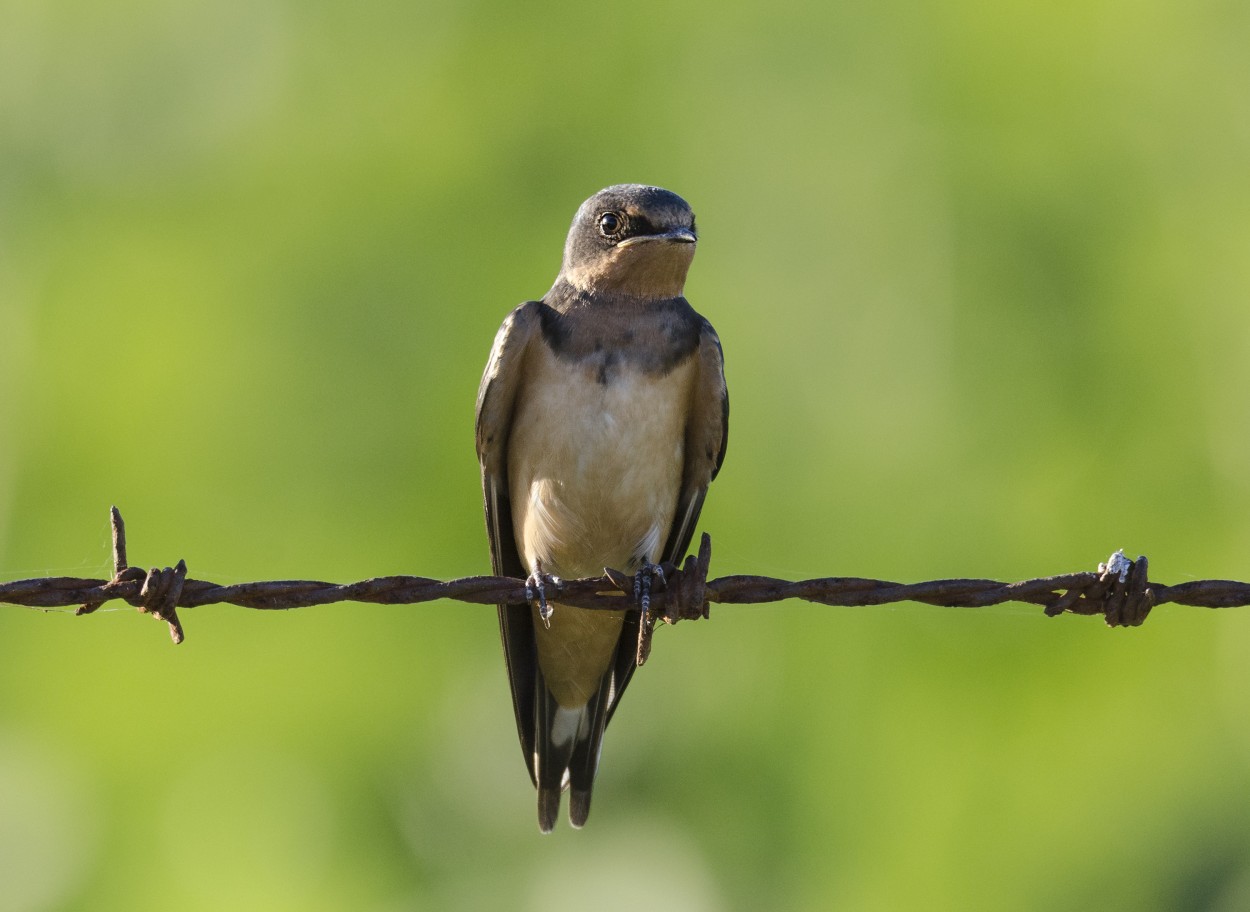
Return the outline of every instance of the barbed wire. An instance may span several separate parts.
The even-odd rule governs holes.
[[[832,606],[872,606],[908,601],[937,606],[971,608],[1018,602],[1040,605],[1048,617],[1062,614],[1101,615],[1111,627],[1140,626],[1154,606],[1167,603],[1213,608],[1250,606],[1250,583],[1222,580],[1198,580],[1170,586],[1149,581],[1147,557],[1130,560],[1119,550],[1096,570],[1008,583],[984,579],[948,579],[907,584],[873,579],[838,577],[792,581],[752,575],[739,575],[707,580],[712,540],[704,533],[698,554],[687,557],[682,567],[666,566],[653,586],[650,607],[639,645],[640,660],[646,658],[652,625],[658,620],[669,623],[708,617],[710,604],[758,604],[794,599]],[[69,577],[48,577],[0,583],[0,602],[40,609],[78,606],[77,614],[90,614],[111,600],[121,600],[166,622],[175,644],[186,638],[176,609],[224,603],[260,610],[283,610],[348,601],[385,604],[413,604],[445,599],[477,604],[495,604],[531,600],[526,581],[507,577],[475,576],[444,581],[416,576],[385,576],[348,584],[304,580],[266,581],[223,585],[187,577],[187,564],[181,559],[174,567],[143,569],[128,565],[125,525],[116,506],[111,509],[114,574],[110,580]],[[547,581],[548,599],[581,608],[618,611],[634,605],[634,577],[608,568],[602,578]]]

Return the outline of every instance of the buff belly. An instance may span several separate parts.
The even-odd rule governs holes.
[[[511,460],[508,469],[515,538],[527,569],[568,578],[599,576],[605,566],[632,573],[645,559],[657,563],[672,524],[682,476],[686,415],[693,365],[681,365],[664,375],[649,374],[625,364],[603,382],[597,368],[560,360],[545,346],[538,346],[525,387],[519,391],[508,451],[527,458]],[[624,615],[556,605],[549,629],[535,616],[539,668],[559,706],[568,708],[584,706],[597,689],[614,656]]]

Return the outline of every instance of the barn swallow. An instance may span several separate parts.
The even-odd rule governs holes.
[[[555,283],[541,300],[524,302],[509,314],[498,332],[478,391],[475,440],[481,467],[487,529],[494,572],[540,584],[546,579],[596,577],[606,568],[646,575],[663,561],[680,562],[690,542],[709,484],[721,467],[727,439],[728,404],[720,339],[682,295],[698,239],[691,207],[678,195],[657,187],[629,184],[609,187],[589,198],[575,214]],[[537,792],[539,828],[545,833],[555,828],[563,790],[570,789],[569,823],[579,829],[587,819],[604,731],[636,667],[640,612],[637,606],[617,612],[592,611],[542,600],[498,605],[498,613],[520,744]]]

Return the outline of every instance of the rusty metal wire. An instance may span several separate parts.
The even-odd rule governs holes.
[[[731,576],[707,580],[712,544],[704,533],[698,555],[688,556],[682,568],[666,567],[665,581],[656,580],[651,600],[652,617],[644,632],[658,619],[666,622],[707,617],[710,604],[756,604],[795,599],[833,606],[872,606],[905,601],[948,607],[983,607],[1012,601],[1041,605],[1048,617],[1066,613],[1103,616],[1109,626],[1139,626],[1156,604],[1170,603],[1213,608],[1250,605],[1250,583],[1219,580],[1190,581],[1173,587],[1148,581],[1146,556],[1130,561],[1119,551],[1097,570],[1010,583],[981,579],[951,579],[906,584],[880,580],[842,577],[789,581],[758,576]],[[269,581],[223,585],[188,578],[185,560],[171,568],[143,570],[128,565],[124,522],[115,506],[111,511],[115,575],[109,580],[57,576],[0,583],[0,602],[45,609],[78,605],[77,614],[90,614],[108,601],[119,599],[166,622],[175,644],[185,639],[177,609],[222,603],[263,610],[288,609],[348,601],[388,604],[412,604],[443,599],[489,605],[526,600],[526,581],[504,577],[478,576],[443,581],[413,576],[386,576],[343,585],[319,581]],[[562,603],[590,609],[618,610],[632,603],[634,578],[609,569],[602,578],[552,581],[547,587],[548,596]]]

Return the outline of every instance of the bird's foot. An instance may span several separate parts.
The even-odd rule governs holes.
[[[537,601],[539,610],[539,616],[546,628],[550,629],[550,622],[553,612],[553,607],[547,600],[547,587],[549,586],[558,591],[562,584],[562,580],[558,577],[544,573],[541,561],[536,561],[536,570],[527,577],[525,585],[526,599],[532,603]]]
[[[653,580],[658,578],[662,587],[667,581],[662,566],[645,561],[634,576],[634,597],[641,609],[644,619],[649,616]]]
[[[661,566],[645,560],[634,577],[634,597],[640,608],[640,615],[639,637],[636,656],[637,665],[642,666],[649,655],[654,624],[654,618],[650,615],[652,583],[658,578],[661,589],[667,582],[665,574]]]

